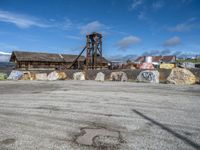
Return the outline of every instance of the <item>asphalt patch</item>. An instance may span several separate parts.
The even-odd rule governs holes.
[[[81,129],[81,133],[77,136],[76,137],[75,142],[80,145],[89,146],[95,147],[101,149],[107,149],[111,150],[118,149],[120,145],[120,144],[124,143],[124,141],[121,136],[119,131],[117,131],[101,127],[90,128],[86,127],[88,128],[83,128]]]

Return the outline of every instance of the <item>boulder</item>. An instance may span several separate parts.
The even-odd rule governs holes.
[[[137,76],[137,80],[141,82],[154,83],[159,83],[159,73],[156,69],[156,71],[152,70],[144,70],[146,71],[141,71],[139,75]]]
[[[105,74],[101,72],[97,73],[95,80],[98,81],[104,81],[105,79]]]
[[[76,80],[85,80],[85,74],[82,72],[77,72],[73,74],[73,79]]]
[[[63,80],[67,79],[67,76],[65,72],[60,71],[59,73],[58,71],[59,80]]]
[[[38,73],[36,75],[35,74],[36,80],[47,80],[48,79],[47,74],[48,73]]]
[[[4,80],[7,79],[7,74],[3,73],[0,73],[0,80]]]
[[[12,71],[7,79],[12,80],[17,80],[21,79],[22,75],[23,77],[23,72],[22,71],[12,70]]]
[[[125,72],[119,71],[121,72],[112,72],[110,76],[110,80],[113,81],[123,81],[123,82],[128,80],[127,75]]]
[[[140,69],[154,69],[154,67],[152,63],[142,63],[139,68]]]
[[[55,71],[54,71],[50,73],[49,74],[47,77],[47,79],[52,81],[57,80],[59,80],[59,74]]]
[[[31,73],[28,71],[23,71],[23,75],[21,79],[22,80],[32,80]]]
[[[52,81],[55,80],[65,80],[67,78],[67,74],[66,76],[65,72],[60,72],[54,71],[50,73],[47,78],[49,78],[47,79]]]
[[[167,79],[168,82],[174,84],[195,84],[196,82],[196,78],[194,74],[188,70],[183,68],[173,68],[171,72]]]

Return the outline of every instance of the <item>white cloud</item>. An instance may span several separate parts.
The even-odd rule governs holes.
[[[173,27],[168,28],[169,31],[174,32],[187,32],[192,30],[193,29],[198,28],[198,25],[193,22],[197,19],[193,17],[191,18],[186,21],[182,23],[180,23]]]
[[[17,26],[17,27],[24,28],[28,28],[32,26],[40,27],[45,28],[45,27],[49,27],[50,26],[40,21],[39,19],[32,17],[20,14],[12,13],[13,12],[4,11],[0,10],[0,21],[2,22],[11,23]]]
[[[62,25],[64,30],[67,30],[72,28],[73,26],[73,24],[71,20],[69,19],[65,19],[64,23]]]
[[[68,35],[67,34],[66,38],[76,40],[81,40],[80,36]]]
[[[143,4],[143,0],[133,0],[131,7],[131,10],[134,10],[135,9],[142,4]]]
[[[182,23],[180,24],[178,24],[174,27],[169,28],[169,31],[174,32],[186,32],[190,31],[194,28],[195,28],[194,24]]]
[[[160,56],[165,55],[171,55],[172,51],[168,49],[163,49],[165,50],[152,50],[146,51],[141,55],[146,56],[159,56],[162,55]]]
[[[80,27],[80,33],[83,34],[88,34],[94,32],[102,32],[106,27],[106,26],[98,21],[95,21],[91,22],[87,24]]]
[[[181,41],[180,37],[175,36],[169,39],[164,42],[164,46],[166,46],[166,47],[179,45],[181,42]]]
[[[117,47],[121,50],[125,50],[132,46],[137,44],[141,42],[141,39],[139,37],[133,36],[128,36],[126,37],[125,37],[119,41],[118,40]]]

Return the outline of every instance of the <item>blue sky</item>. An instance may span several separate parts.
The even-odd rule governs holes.
[[[103,55],[109,57],[114,56],[112,57],[131,55],[169,55],[173,54],[182,55],[193,55],[200,54],[200,0],[135,0],[47,0],[0,0],[0,51],[7,52],[14,50],[37,51],[41,52],[63,53],[78,54],[85,45],[85,34],[95,31],[103,33]]]

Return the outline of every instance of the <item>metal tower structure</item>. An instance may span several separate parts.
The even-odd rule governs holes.
[[[93,69],[102,68],[102,35],[98,33],[94,33],[90,34],[86,36],[87,40],[86,47],[87,50],[86,55],[86,69]]]
[[[69,68],[69,69],[73,67],[79,58],[83,53],[86,49],[86,55],[85,68],[86,70],[91,69],[96,69],[100,68],[101,70],[102,66],[102,59],[103,61],[102,56],[102,34],[94,32],[94,33],[86,35],[86,46],[84,48],[75,60],[74,60],[72,64]]]

